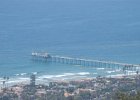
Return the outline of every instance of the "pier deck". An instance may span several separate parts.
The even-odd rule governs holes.
[[[136,69],[136,67],[139,67],[140,69],[140,65],[134,64],[121,63],[109,61],[105,61],[95,60],[88,59],[74,58],[69,57],[57,56],[53,56],[47,53],[39,53],[36,52],[32,53],[32,56],[36,58],[42,58],[46,60],[46,61],[53,62],[68,64],[80,65],[84,66],[88,66],[101,67],[106,67],[104,68],[108,67],[112,67],[116,68],[115,67],[119,68],[128,69]]]

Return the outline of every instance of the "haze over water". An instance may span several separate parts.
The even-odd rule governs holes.
[[[139,0],[1,0],[0,3],[0,77],[5,76],[3,75],[15,77],[16,76],[21,77],[29,73],[38,72],[39,77],[50,78],[54,78],[53,75],[56,75],[55,78],[66,76],[68,76],[64,78],[69,78],[73,75],[81,75],[85,77],[91,74],[98,74],[98,69],[89,68],[85,68],[77,66],[59,64],[41,63],[36,63],[31,60],[31,55],[32,51],[39,51],[48,52],[54,55],[58,55],[74,57],[94,59],[101,60],[109,61],[113,61],[136,64],[140,64],[140,11]],[[102,69],[100,72],[104,72]]]

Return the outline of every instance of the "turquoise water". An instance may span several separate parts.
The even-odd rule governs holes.
[[[92,73],[94,77],[95,76],[100,73],[107,74],[105,71],[92,68],[83,68],[82,66],[66,65],[60,64],[38,63],[32,61],[31,55],[32,51],[39,51],[48,52],[53,55],[58,55],[74,57],[103,60],[108,61],[114,61],[127,63],[140,64],[140,15],[139,11],[140,7],[140,0],[11,0],[1,0],[0,3],[0,77],[6,76],[17,77],[24,77],[30,73],[38,72],[38,77],[48,77],[43,75],[58,75],[67,76],[64,78],[70,78],[67,75],[71,73],[75,75],[78,73],[82,73],[82,76],[90,76]],[[49,76],[49,77],[54,78],[53,76]]]

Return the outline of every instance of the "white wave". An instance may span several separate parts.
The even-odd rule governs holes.
[[[64,75],[66,75],[71,76],[77,74],[75,73],[64,73]]]
[[[57,78],[66,76],[68,75],[56,75],[55,77]]]
[[[5,80],[3,78],[0,78],[0,83],[1,83]]]
[[[58,78],[66,76],[67,75],[61,74],[63,75],[45,75],[37,77],[40,79],[49,79],[54,78]]]
[[[81,72],[76,74],[80,75],[89,75],[91,73],[87,72]]]
[[[48,79],[55,78],[59,78],[69,76],[71,76],[66,74],[63,74],[59,75],[44,75],[37,78],[44,79]]]
[[[91,73],[87,72],[80,72],[78,73],[67,73],[56,75],[44,75],[37,77],[40,79],[45,79],[58,78],[67,77],[71,76],[75,76],[79,75],[77,76],[82,75],[87,75]]]
[[[130,75],[136,75],[136,73],[130,73]]]
[[[128,70],[125,72],[132,73],[136,73],[136,71],[132,71]]]
[[[17,78],[20,80],[29,80],[31,78]]]
[[[48,78],[52,78],[56,76],[54,75],[44,75],[37,78],[43,79]]]
[[[113,78],[125,76],[125,74],[118,74],[114,75],[107,75],[107,77],[115,77]]]
[[[32,74],[36,75],[38,72],[32,72]]]
[[[23,76],[27,74],[28,73],[22,73],[19,75]]]
[[[29,82],[31,80],[28,78],[11,78],[4,83],[6,84],[9,86],[10,86],[20,83],[24,84]],[[1,82],[0,81],[0,85],[4,84]],[[2,81],[2,80],[1,79],[1,81]]]
[[[97,68],[97,70],[104,70],[106,68]]]
[[[15,76],[19,76],[21,74],[15,74]]]
[[[87,72],[81,72],[77,73],[66,73],[55,75],[47,75],[37,76],[36,79],[38,82],[50,81],[55,80],[65,80],[78,79],[88,77],[85,75],[89,75],[91,73]],[[21,77],[19,76],[23,76],[27,74],[28,73],[20,73],[22,74],[17,74],[17,77],[13,78],[10,78],[9,81],[5,82],[10,85],[14,85],[20,83],[24,83],[22,84],[30,82],[30,78],[28,77]],[[1,78],[0,80],[1,82],[3,78]],[[94,74],[96,74],[95,72]],[[3,82],[0,83],[2,85],[1,83]]]
[[[16,83],[28,81],[31,79],[28,78],[15,78],[17,79],[12,79],[6,82],[9,83]]]
[[[18,83],[21,83],[25,81],[19,80],[12,80],[5,83],[11,84],[16,83],[14,84]]]
[[[117,72],[115,70],[113,71],[105,71],[108,73],[112,73]]]
[[[137,74],[136,71],[126,71],[126,73],[132,75],[136,75]]]
[[[136,67],[136,70],[140,70],[140,67]]]

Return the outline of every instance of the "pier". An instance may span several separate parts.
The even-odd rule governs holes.
[[[86,67],[87,66],[95,67],[100,68],[114,68],[126,70],[130,70],[135,71],[140,68],[140,65],[136,64],[119,63],[117,62],[107,61],[93,60],[89,59],[73,58],[69,57],[57,56],[53,56],[47,53],[43,53],[33,52],[32,55],[34,58],[34,59],[41,60],[39,59],[44,60],[48,62],[60,63],[64,64],[79,65]]]

